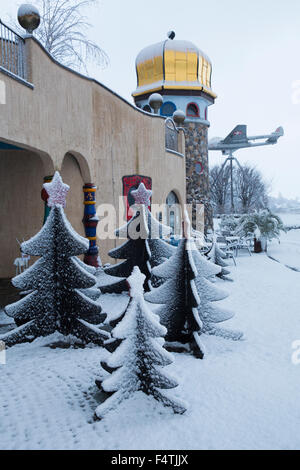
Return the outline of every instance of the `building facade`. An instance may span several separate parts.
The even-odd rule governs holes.
[[[145,49],[137,58],[138,87],[133,94],[135,105],[131,104],[97,81],[86,77],[58,63],[33,36],[20,37],[1,23],[0,50],[0,183],[2,194],[0,205],[0,308],[11,300],[8,286],[17,269],[13,262],[20,256],[20,243],[37,233],[42,226],[45,215],[46,191],[41,192],[43,183],[50,180],[56,170],[60,172],[64,181],[71,187],[67,199],[66,215],[77,232],[90,238],[90,251],[85,259],[92,264],[97,264],[98,249],[102,263],[115,262],[106,254],[120,242],[110,237],[99,237],[96,218],[105,216],[105,208],[115,208],[117,227],[126,220],[131,191],[142,181],[153,191],[152,204],[171,206],[175,203],[182,206],[187,202],[202,202],[209,190],[207,150],[208,106],[214,102],[215,96],[210,87],[211,65],[207,57],[187,41],[167,41]],[[181,109],[186,113],[185,130],[169,129],[166,118],[172,116],[175,109]],[[156,90],[162,94],[164,102],[158,115],[149,112],[148,98]]]
[[[63,179],[71,188],[67,198],[66,214],[76,230],[84,236],[85,232],[82,220],[87,215],[84,202],[92,187],[96,206],[105,204],[113,205],[118,218],[126,182],[147,178],[150,182],[153,193],[152,202],[156,204],[165,203],[170,193],[175,193],[180,203],[185,204],[185,165],[183,132],[178,135],[178,153],[170,151],[165,147],[165,121],[163,117],[151,115],[139,109],[96,81],[85,77],[57,63],[33,36],[22,40],[27,75],[22,73],[18,64],[10,63],[5,56],[0,58],[0,83],[1,91],[0,118],[0,184],[2,193],[0,207],[0,279],[10,279],[15,273],[14,260],[20,256],[19,243],[34,235],[42,227],[44,215],[44,203],[41,197],[41,189],[46,177],[53,175],[56,170],[60,171]],[[108,250],[117,245],[117,240],[97,238],[96,242],[103,262],[115,262],[107,256]],[[122,222],[117,219],[117,227]],[[131,176],[138,177],[131,181]]]

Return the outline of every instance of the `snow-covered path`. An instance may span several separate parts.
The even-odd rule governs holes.
[[[213,337],[204,337],[207,353],[206,359],[201,361],[189,356],[175,354],[175,363],[167,369],[176,374],[180,381],[180,386],[169,393],[189,402],[189,410],[184,416],[175,416],[151,399],[138,394],[100,422],[95,423],[92,419],[99,395],[94,383],[100,360],[105,352],[96,347],[85,349],[50,349],[44,346],[46,339],[39,340],[30,345],[19,345],[7,351],[7,366],[0,365],[0,449],[7,449],[180,449],[300,449],[300,404],[299,400],[300,380],[300,365],[296,366],[292,363],[292,343],[300,338],[300,274],[290,270],[261,254],[252,256],[243,255],[238,258],[238,267],[231,270],[235,283],[220,283],[232,293],[222,304],[235,310],[237,316],[228,322],[226,327],[242,329],[246,335],[246,340],[236,343]]]

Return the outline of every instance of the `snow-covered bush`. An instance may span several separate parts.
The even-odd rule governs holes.
[[[239,225],[240,215],[226,214],[225,214],[221,216],[221,220],[219,226],[221,231],[227,231],[234,232],[238,226]]]
[[[239,223],[236,229],[235,228],[235,233],[242,236],[246,236],[252,233],[256,238],[261,239],[271,240],[280,236],[280,231],[286,231],[282,221],[280,217],[269,210],[266,209],[261,211],[250,214],[244,215],[239,219]]]

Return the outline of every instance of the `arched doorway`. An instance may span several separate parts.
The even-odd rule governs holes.
[[[83,187],[86,182],[83,178],[82,172],[76,157],[71,154],[72,153],[67,153],[64,158],[61,169],[61,175],[64,182],[70,186],[70,189],[67,196],[65,212],[68,219],[76,231],[84,237],[84,227],[82,221],[84,212],[83,199]]]
[[[43,223],[44,207],[41,198],[41,190],[44,176],[50,171],[53,172],[53,166],[51,158],[45,154],[39,155],[37,151],[30,150],[22,148],[17,144],[4,142],[0,140],[0,185],[1,189],[0,218],[0,281],[10,279],[15,275],[16,271],[14,264],[14,260],[20,256],[20,248],[18,243],[28,239],[37,233],[41,228]],[[4,293],[0,290],[0,308],[10,302],[4,299]],[[6,292],[7,296],[10,292]]]

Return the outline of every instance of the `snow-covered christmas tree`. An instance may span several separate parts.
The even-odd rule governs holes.
[[[228,297],[228,293],[222,289],[219,288],[215,283],[211,282],[212,277],[218,275],[221,271],[221,267],[216,265],[209,261],[194,247],[192,251],[193,255],[193,259],[196,267],[197,273],[195,281],[196,288],[201,301],[198,307],[198,312],[202,325],[201,332],[205,334],[221,336],[227,339],[238,340],[242,338],[243,333],[239,331],[228,330],[223,328],[217,327],[216,324],[223,322],[232,318],[234,315],[233,311],[228,310],[221,306],[213,304],[216,302],[223,300]]]
[[[198,274],[193,258],[192,248],[194,247],[192,239],[186,235],[181,241],[176,252],[172,257],[153,269],[153,274],[165,281],[162,285],[154,289],[145,295],[145,299],[151,303],[162,304],[157,312],[163,325],[167,328],[166,340],[172,343],[177,342],[188,345],[196,357],[203,358],[203,349],[200,342],[199,333],[202,327],[202,323],[198,314],[198,308],[201,301],[196,288],[195,281]]]
[[[227,277],[230,273],[231,272],[227,269],[228,265],[228,263],[224,260],[226,259],[226,255],[219,246],[216,240],[217,239],[214,239],[210,250],[206,255],[209,260],[213,263],[221,267],[222,268],[221,272],[216,275],[218,277],[223,280],[232,281],[233,281],[231,278]]]
[[[96,302],[99,294],[94,288],[96,280],[91,268],[79,260],[76,256],[85,253],[89,247],[88,240],[77,234],[68,221],[64,213],[65,201],[69,186],[63,183],[57,171],[51,183],[45,183],[44,187],[49,195],[48,204],[51,210],[47,221],[39,233],[21,245],[21,249],[24,254],[41,257],[29,269],[14,278],[12,282],[14,286],[24,291],[30,291],[27,295],[16,303],[6,306],[5,311],[8,315],[14,318],[17,324],[21,326],[0,337],[8,347],[17,343],[31,341],[40,336],[47,336],[55,332],[65,335],[74,335],[85,343],[92,342],[101,344],[110,337],[109,333],[98,328],[105,318],[101,313],[101,308]]]
[[[207,260],[198,250],[190,234],[190,225],[187,214],[185,214],[185,228],[184,232],[185,238],[181,241],[177,251],[171,258],[153,269],[153,274],[161,278],[165,281],[160,287],[154,289],[145,295],[145,299],[151,303],[162,304],[157,311],[161,321],[168,331],[166,340],[171,343],[189,343],[190,348],[196,357],[202,358],[204,354],[204,348],[198,336],[203,333],[213,334],[232,339],[238,339],[242,338],[242,333],[229,331],[215,327],[214,324],[233,318],[233,313],[223,308],[214,306],[213,302],[224,299],[229,295],[211,282],[211,278],[221,272],[221,268]]]
[[[174,362],[171,354],[164,350],[162,337],[167,333],[166,329],[160,324],[157,316],[153,314],[146,304],[143,297],[143,287],[145,276],[140,272],[139,268],[135,267],[132,274],[128,279],[130,298],[130,302],[123,318],[112,332],[113,337],[119,339],[121,342],[117,349],[110,356],[107,362],[112,374],[102,382],[102,390],[111,396],[96,409],[95,417],[99,419],[103,418],[110,410],[114,410],[122,401],[131,397],[133,393],[140,391],[155,398],[165,406],[172,408],[174,412],[182,414],[186,411],[185,405],[165,394],[160,390],[173,388],[178,386],[177,381],[168,374],[163,372],[162,368]]]
[[[128,223],[116,231],[116,235],[120,238],[127,238],[127,241],[120,246],[110,251],[109,254],[112,258],[126,260],[105,269],[105,274],[112,276],[120,277],[124,279],[129,277],[134,267],[138,266],[140,270],[145,276],[145,281],[144,288],[147,292],[150,288],[151,272],[151,268],[159,264],[174,253],[175,249],[162,239],[171,233],[171,228],[164,225],[157,221],[152,215],[148,208],[152,192],[146,188],[142,182],[136,190],[131,192],[136,204],[132,208],[135,214]],[[123,281],[112,282],[106,285],[102,282],[101,287],[102,293],[111,292],[120,292],[120,282],[125,285]]]

